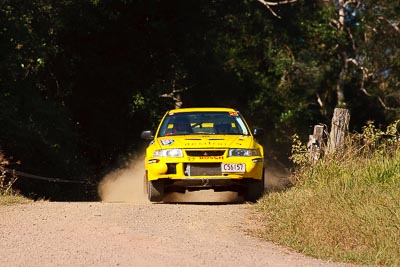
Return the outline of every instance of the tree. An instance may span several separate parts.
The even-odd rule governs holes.
[[[334,1],[306,1],[296,3],[298,22],[295,26],[299,29],[300,34],[292,37],[299,38],[299,44],[289,45],[293,53],[294,62],[288,71],[288,78],[284,79],[287,86],[300,86],[302,80],[312,81],[307,85],[314,88],[315,99],[324,115],[331,113],[333,106],[343,107],[347,106],[354,110],[359,109],[363,105],[369,106],[373,114],[354,120],[362,124],[368,119],[384,120],[383,116],[397,116],[399,108],[398,90],[399,86],[398,78],[399,34],[399,3],[390,1],[346,0],[336,0]],[[308,79],[301,79],[305,75]],[[321,84],[322,79],[326,82]]]
[[[396,1],[348,0],[291,0],[277,1],[251,0],[239,1],[127,0],[55,1],[45,0],[23,1],[0,0],[0,106],[0,145],[6,154],[21,160],[20,170],[31,170],[54,176],[94,177],[95,180],[141,145],[138,134],[144,129],[154,129],[167,109],[182,106],[229,106],[237,108],[249,119],[251,125],[268,128],[267,142],[269,148],[287,152],[292,134],[296,132],[307,136],[315,122],[328,123],[335,106],[346,106],[352,110],[352,125],[356,129],[371,119],[383,124],[397,115],[400,102],[399,90],[399,5]]]
[[[275,16],[279,18],[281,18],[273,9],[272,7],[275,6],[283,5],[297,2],[297,0],[293,0],[279,1],[279,0],[275,2],[262,0],[256,0],[258,1],[267,7],[270,12]]]

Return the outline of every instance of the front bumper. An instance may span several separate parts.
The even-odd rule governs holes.
[[[180,159],[163,158],[153,159],[148,159],[146,166],[147,166],[148,180],[153,181],[151,180],[165,179],[186,181],[201,181],[206,180],[215,185],[226,183],[226,181],[233,180],[244,179],[246,178],[260,180],[262,176],[264,165],[264,160],[260,157],[233,157],[222,160],[196,160],[189,161],[184,158]],[[245,164],[245,171],[241,172],[223,172],[221,166],[223,164]]]

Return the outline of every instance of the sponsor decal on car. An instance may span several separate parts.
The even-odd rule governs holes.
[[[199,159],[215,159],[213,160],[220,159],[224,159],[224,157],[222,156],[200,156]]]
[[[169,145],[172,145],[173,144],[175,140],[173,139],[163,139],[161,140],[160,141],[163,146]]]

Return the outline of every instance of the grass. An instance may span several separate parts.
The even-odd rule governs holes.
[[[255,234],[263,238],[294,249],[307,255],[327,260],[373,265],[400,266],[400,150],[381,146],[382,149],[369,149],[367,154],[365,148],[360,149],[353,146],[341,155],[326,157],[313,165],[304,165],[292,176],[295,186],[285,192],[272,192],[266,195],[257,203],[256,207],[263,219],[263,228]]]
[[[9,194],[5,195],[1,195],[0,193],[0,206],[5,205],[10,205],[17,204],[26,203],[30,202],[30,200],[24,197],[17,195],[11,195]]]

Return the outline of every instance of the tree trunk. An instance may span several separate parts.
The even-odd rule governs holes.
[[[346,53],[344,52],[342,53],[341,54],[341,58],[343,62],[343,65],[339,75],[336,87],[337,99],[337,106],[342,107],[346,107],[346,102],[344,94],[344,88],[346,77],[348,73],[348,58]]]
[[[343,47],[343,46],[339,44],[339,50],[343,50],[340,54],[340,59],[341,59],[343,63],[338,79],[336,86],[337,102],[337,106],[340,107],[346,107],[346,105],[344,93],[344,89],[345,81],[348,71],[348,57],[345,51],[347,50]],[[337,30],[340,35],[345,31],[345,1],[343,0],[338,0],[338,26]]]

